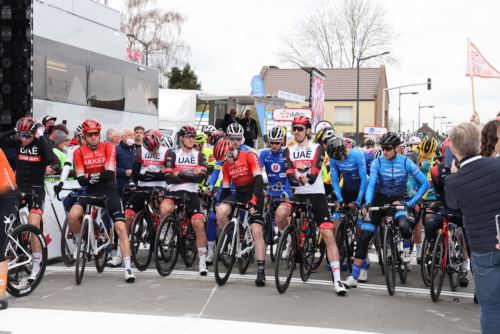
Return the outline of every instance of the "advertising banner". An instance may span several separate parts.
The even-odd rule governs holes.
[[[363,131],[365,135],[382,135],[388,132],[386,127],[365,126]]]
[[[261,78],[261,77],[256,75],[252,79],[251,84],[252,94],[255,95],[265,95],[265,89],[264,84]],[[259,102],[259,104],[256,98],[255,100],[255,104],[260,126],[263,132],[265,128],[265,112],[266,106]]]
[[[324,119],[324,78],[321,74],[314,70],[311,73],[311,86],[310,84],[311,89],[310,94],[310,106],[312,110],[312,117],[311,119],[313,128],[315,128],[316,124]]]
[[[312,110],[309,108],[289,108],[285,109],[277,108],[273,110],[273,118],[275,121],[286,122],[292,122],[295,116],[305,116],[311,118],[312,116]]]
[[[143,55],[140,53],[133,51],[129,49],[126,49],[126,55],[125,60],[126,60],[130,62],[139,64],[143,64]]]

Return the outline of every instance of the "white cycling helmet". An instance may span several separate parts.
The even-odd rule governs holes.
[[[163,135],[161,141],[161,145],[169,149],[173,148],[174,144],[174,142],[171,136],[167,135]]]
[[[205,125],[204,127],[203,125],[202,132],[208,135],[209,132],[211,134],[217,131],[217,129],[212,125]]]
[[[411,138],[410,138],[408,142],[410,145],[414,145],[419,144],[421,143],[421,139],[419,137],[415,136]]]
[[[274,127],[268,131],[268,140],[271,141],[281,141],[285,135],[285,134],[282,128],[278,127]]]
[[[80,123],[76,128],[74,132],[74,137],[81,136],[83,134],[82,130],[82,126]]]
[[[226,133],[229,135],[242,135],[244,134],[244,130],[242,126],[238,123],[231,123],[227,128],[227,129]]]
[[[375,159],[379,158],[382,154],[382,148],[380,147],[378,147],[374,155],[374,159]]]

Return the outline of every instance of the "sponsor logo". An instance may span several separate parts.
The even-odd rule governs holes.
[[[191,156],[189,157],[179,157],[178,162],[180,164],[188,164],[192,165],[196,164],[195,159],[195,158]]]
[[[246,167],[235,167],[237,168],[230,169],[229,172],[230,175],[233,176],[237,174],[248,174],[248,168]]]
[[[31,148],[27,148],[22,146],[20,148],[20,153],[23,154],[34,155],[38,155],[38,147],[35,146]]]
[[[102,165],[106,162],[106,158],[103,157],[103,158],[88,159],[84,160],[84,165],[88,166],[91,165]]]
[[[272,163],[274,164],[271,164],[271,170],[274,172],[278,172],[282,169],[281,168],[280,164],[276,163]]]
[[[299,159],[312,159],[312,152],[311,150],[307,150],[305,151],[299,151],[301,152],[295,151],[293,152],[292,156],[294,160]]]
[[[38,236],[42,244],[43,248],[47,247],[46,246],[45,239],[43,235],[41,234],[38,235]]]
[[[149,153],[144,154],[144,158],[147,159],[151,159],[156,160],[160,159],[160,155],[158,154],[152,154],[148,152]]]
[[[18,160],[34,162],[39,162],[41,161],[41,157],[39,156],[31,156],[23,155],[19,154],[18,156]]]

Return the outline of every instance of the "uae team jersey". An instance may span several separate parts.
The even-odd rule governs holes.
[[[235,184],[236,192],[249,193],[253,193],[255,184],[255,176],[262,174],[262,169],[257,154],[250,151],[239,151],[239,155],[232,165],[225,161],[222,166],[223,176],[223,188],[229,188],[232,182]]]
[[[204,154],[194,150],[188,153],[183,151],[181,148],[177,150],[170,150],[167,152],[166,165],[166,170],[174,173],[177,172],[191,173],[197,167],[201,167],[206,174],[207,167]],[[187,181],[182,183],[176,184],[171,184],[170,189],[171,192],[178,191],[182,190],[190,192],[198,192],[198,183],[197,183]]]
[[[114,145],[108,142],[100,142],[96,150],[91,150],[87,145],[79,147],[74,153],[74,161],[76,173],[76,177],[80,177],[89,174],[100,173],[109,170],[114,172],[116,165],[116,153]],[[117,187],[116,177],[93,184],[89,185],[89,188],[100,187]]]
[[[324,157],[324,150],[322,146],[318,144],[310,142],[307,146],[300,147],[296,144],[286,148],[284,151],[286,175],[293,173],[298,181],[300,176],[305,176],[308,174],[314,174],[318,176],[313,184],[307,184],[295,187],[295,194],[324,194],[325,192],[322,176],[322,168]],[[305,166],[305,170],[298,170],[297,167],[301,163]]]
[[[135,161],[141,163],[140,174],[146,174],[146,172],[160,173],[162,168],[166,162],[168,148],[161,146],[157,153],[153,154],[147,150],[142,148],[142,147],[137,149],[135,155]],[[139,179],[138,184],[140,186],[155,187],[157,186],[166,188],[166,181],[140,181]]]

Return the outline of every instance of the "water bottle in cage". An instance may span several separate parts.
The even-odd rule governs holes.
[[[299,246],[300,248],[304,248],[305,242],[305,240],[306,234],[302,232],[302,233],[299,234]]]
[[[30,236],[30,232],[29,232],[25,231],[27,232],[22,232],[22,240],[25,241],[29,241]]]
[[[186,219],[182,222],[181,223],[182,236],[186,236],[187,235],[188,223],[188,218],[184,218]]]

